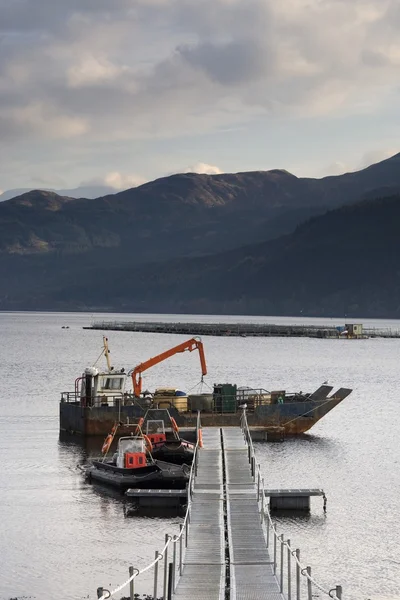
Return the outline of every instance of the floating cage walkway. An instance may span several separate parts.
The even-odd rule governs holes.
[[[85,329],[112,331],[122,331],[178,334],[196,336],[228,336],[251,337],[304,337],[336,339],[342,338],[339,328],[333,325],[301,325],[254,323],[212,323],[166,322],[118,321],[98,321],[82,328]],[[360,339],[380,337],[389,338],[400,338],[400,329],[368,327],[364,327],[361,335],[352,337]]]

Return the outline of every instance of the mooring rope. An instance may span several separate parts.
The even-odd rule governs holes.
[[[111,591],[105,590],[103,594],[98,600],[107,600],[122,590],[128,585],[137,577],[138,577],[152,568],[160,561],[164,558],[165,552],[171,543],[176,543],[182,536],[185,530],[186,524],[189,518],[192,501],[191,500],[191,492],[193,481],[195,474],[195,467],[197,458],[197,454],[199,446],[199,441],[197,441],[194,452],[188,483],[188,502],[186,511],[180,533],[177,535],[172,536],[168,534],[167,538],[168,538],[161,552],[159,552],[157,557],[148,565],[142,569],[135,569],[135,571],[128,579]]]
[[[314,411],[315,410],[315,406],[308,411],[284,423],[283,423],[282,427],[283,427],[295,421],[300,418],[301,418]],[[332,398],[329,398],[324,402],[318,406],[318,408],[322,407],[326,404],[334,400],[334,397],[330,397]]]

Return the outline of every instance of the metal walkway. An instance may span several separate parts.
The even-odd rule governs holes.
[[[203,429],[203,447],[199,453],[197,472],[193,495],[188,544],[183,562],[183,571],[178,583],[175,593],[174,598],[181,600],[222,600],[225,596],[225,552],[223,478],[222,451],[220,428]]]
[[[155,558],[151,563],[140,569],[129,566],[129,577],[111,591],[98,586],[97,595],[98,600],[110,600],[129,586],[129,599],[133,600],[136,596],[134,589],[136,577],[153,570],[153,597],[168,600],[281,600],[320,598],[322,593],[328,600],[343,600],[342,586],[324,587],[314,577],[310,566],[300,562],[300,549],[292,546],[290,540],[278,534],[269,509],[265,504],[266,490],[254,449],[244,409],[240,427],[202,428],[204,448],[197,444],[190,472],[187,510],[178,535],[166,535],[163,550],[155,552]],[[314,490],[296,490],[309,494]],[[163,575],[158,570],[162,565]],[[272,548],[272,558],[268,552]]]
[[[276,577],[273,572],[273,563],[267,549],[266,532],[260,517],[256,487],[250,468],[247,445],[240,427],[218,429],[203,428],[203,447],[199,452],[197,474],[195,479],[188,544],[183,563],[182,575],[177,583],[174,598],[181,600],[213,600],[229,598],[233,600],[283,600]]]

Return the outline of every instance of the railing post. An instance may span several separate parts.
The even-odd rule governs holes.
[[[308,600],[312,600],[312,583],[309,577],[311,577],[311,568],[312,567],[308,566],[306,568],[308,576],[310,576],[307,578],[308,594]]]
[[[134,579],[131,579],[130,584],[130,600],[134,600]],[[133,576],[134,570],[133,566],[130,566],[129,569],[129,577],[131,578]]]
[[[176,562],[176,552],[177,554],[176,546],[177,540],[176,536],[174,536],[173,543],[173,559],[172,582],[172,590],[174,593],[175,589],[175,580]]]
[[[169,563],[168,568],[168,581],[167,596],[168,600],[172,600],[173,580],[173,564],[171,563]],[[164,600],[165,600],[165,596],[164,595]]]
[[[158,578],[158,569],[159,561],[157,561],[154,566],[154,583],[153,598],[157,598]],[[158,551],[155,551],[155,560],[157,560],[159,555]]]
[[[337,585],[336,588],[336,595],[338,599],[339,600],[343,599],[342,598],[342,587],[341,585]]]
[[[262,479],[262,484],[261,495],[262,493],[261,502],[261,523],[263,523],[265,515],[265,496],[264,483],[264,479]],[[267,517],[267,546],[268,548],[269,540],[269,520]]]
[[[188,544],[188,513],[186,517],[185,528],[185,548],[187,548]]]
[[[301,575],[300,560],[300,549],[296,549],[295,553],[296,555],[296,600],[300,600],[300,579]]]
[[[287,596],[287,600],[291,600],[291,556],[290,539],[286,540],[287,546],[287,569],[288,579],[287,592],[288,590]]]
[[[274,575],[276,575],[276,569],[277,563],[276,559],[277,549],[277,536],[276,527],[275,530],[273,528],[274,540],[274,563],[273,565]]]
[[[260,477],[261,479],[260,472],[260,468],[258,468],[257,488],[257,502],[259,502],[260,498]]]
[[[180,535],[179,542],[180,546],[179,553],[179,571],[180,577],[182,574],[182,550],[183,532],[183,526],[184,525],[180,524]]]
[[[282,594],[283,592],[283,576],[284,550],[284,536],[285,535],[281,534],[280,539],[281,547],[280,566],[280,590]]]
[[[166,546],[164,554],[164,573],[163,592],[163,596],[164,600],[166,599],[167,588],[168,572],[168,564],[167,560],[168,556],[168,546]],[[169,540],[169,535],[165,533],[165,543],[166,545]]]

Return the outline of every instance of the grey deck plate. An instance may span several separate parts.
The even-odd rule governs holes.
[[[294,489],[273,489],[265,490],[265,496],[281,497],[284,496],[324,496],[324,489],[307,489],[309,488],[298,489],[292,488]]]
[[[226,466],[226,490],[228,537],[230,560],[230,600],[284,600],[271,567],[273,560],[270,555],[267,548],[264,528],[260,518],[259,507],[257,500],[257,488],[252,476],[248,459],[247,446],[242,443],[241,432],[232,430],[228,432],[224,427],[223,432],[225,462]],[[233,446],[242,450],[229,450]]]
[[[183,572],[177,583],[174,599],[179,600],[223,600],[225,593],[225,547],[223,509],[223,477],[221,440],[220,429],[206,429],[203,430],[203,448],[199,450],[197,473],[192,501],[189,529],[188,544],[183,559]]]
[[[260,518],[257,496],[257,487],[253,479],[248,459],[248,451],[240,427],[222,428],[226,480],[225,484],[229,549],[230,555],[230,600],[283,600],[276,578],[273,574],[271,566],[272,560],[266,545],[265,530]],[[188,545],[183,560],[183,572],[177,583],[174,600],[223,600],[225,596],[225,557],[223,465],[222,457],[221,430],[217,428],[204,428],[203,433],[203,448],[199,450],[197,474],[195,481],[189,529]]]
[[[270,565],[252,565],[231,565],[230,569],[231,579],[231,600],[282,600],[283,596],[279,590],[279,585]]]
[[[225,593],[225,565],[185,565],[183,571],[183,576],[178,582],[178,586],[175,594],[173,597],[177,600],[223,600]]]

